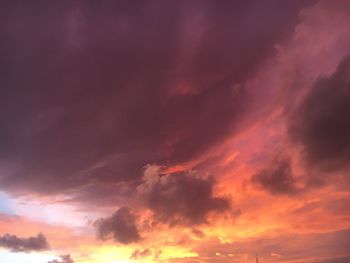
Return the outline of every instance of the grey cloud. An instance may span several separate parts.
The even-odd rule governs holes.
[[[186,172],[173,174],[161,175],[158,167],[154,165],[146,167],[143,183],[138,188],[138,192],[146,207],[153,211],[156,219],[173,225],[180,224],[193,225],[206,223],[208,214],[212,212],[221,213],[230,210],[230,199],[223,197],[216,197],[213,192],[215,183],[214,177],[202,177],[195,173]]]
[[[139,241],[141,237],[136,226],[136,217],[128,207],[122,207],[117,210],[111,217],[107,218],[102,218],[98,220],[94,223],[97,229],[98,237],[103,240],[111,238],[120,243],[127,244]]]
[[[40,233],[35,237],[22,238],[15,236],[17,235],[6,234],[2,236],[0,236],[0,247],[2,247],[8,249],[13,252],[27,252],[38,251],[47,250],[49,249],[49,245],[44,235]]]

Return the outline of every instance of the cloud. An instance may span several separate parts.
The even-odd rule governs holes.
[[[2,247],[8,249],[13,252],[27,252],[38,251],[47,250],[49,249],[49,245],[44,235],[40,233],[35,237],[21,238],[20,238],[15,235],[7,234],[0,236],[0,247]]]
[[[221,213],[230,210],[230,200],[224,197],[218,197],[214,196],[213,190],[215,183],[214,178],[210,176],[206,177],[202,177],[197,173],[180,173],[161,175],[159,166],[155,165],[148,165],[145,170],[143,182],[138,188],[138,192],[146,207],[152,210],[156,218],[171,225],[178,224],[193,225],[206,223],[208,214],[212,212]]]
[[[47,262],[48,263],[74,263],[74,261],[71,257],[70,255],[64,255],[60,256],[61,259],[59,260],[55,260],[57,259]]]
[[[302,147],[302,151],[308,165],[329,171],[340,170],[347,168],[350,160],[350,122],[349,118],[350,110],[350,55],[339,64],[337,70],[331,76],[325,77],[321,77],[315,84],[311,91],[304,98],[294,113],[290,121],[289,132],[292,141],[296,143]]]
[[[252,182],[257,185],[269,192],[273,194],[295,194],[300,192],[300,190],[297,186],[296,181],[293,175],[290,159],[286,158],[279,158],[273,161],[269,166],[262,170],[256,173],[252,178]]]
[[[329,76],[320,77],[314,84],[308,93],[304,96],[291,114],[287,116],[289,145],[299,150],[302,162],[301,163],[304,167],[304,174],[301,179],[305,185],[303,188],[298,187],[298,183],[296,178],[293,174],[291,163],[291,158],[283,158],[278,157],[270,164],[263,169],[257,172],[252,178],[252,182],[273,194],[296,194],[317,187],[322,186],[334,172],[341,172],[345,171],[342,176],[341,182],[348,181],[346,174],[349,168],[350,154],[350,122],[348,117],[350,113],[350,56],[346,56],[339,64],[335,72]]]
[[[230,199],[228,198],[214,195],[215,179],[211,176],[203,176],[195,172],[190,172],[167,174],[162,174],[160,165],[146,165],[144,171],[144,175],[133,196],[129,198],[134,200],[135,209],[140,213],[149,209],[152,213],[152,227],[156,226],[159,222],[167,224],[169,226],[181,225],[186,226],[194,226],[208,223],[208,218],[209,214],[214,213],[218,214],[228,212],[231,207]],[[98,237],[103,240],[111,238],[120,243],[127,244],[142,240],[138,228],[136,218],[130,207],[121,207],[111,217],[98,219],[94,224],[97,229]],[[148,250],[141,251],[136,249],[131,257],[139,257],[148,253]],[[198,230],[192,230],[198,236],[204,237],[204,234]]]
[[[102,218],[96,221],[95,225],[97,229],[99,238],[104,240],[112,237],[116,241],[120,243],[127,244],[139,241],[141,237],[136,226],[136,217],[128,207],[122,207],[117,210],[111,217],[107,218]]]
[[[152,251],[151,253],[150,249],[147,248],[142,250],[137,249],[133,251],[130,257],[130,259],[134,259],[135,260],[144,258],[152,254]]]
[[[3,56],[0,67],[3,76],[1,80],[0,145],[1,186],[4,190],[21,192],[32,191],[47,194],[84,191],[84,187],[95,183],[103,188],[111,183],[138,180],[142,175],[142,167],[148,163],[178,164],[198,158],[212,147],[218,145],[253,121],[246,114],[250,111],[261,111],[253,106],[251,96],[257,96],[245,87],[244,82],[255,74],[258,67],[275,52],[275,44],[285,40],[293,30],[298,20],[300,11],[315,1],[292,1],[288,4],[273,0],[264,2],[256,0],[239,2],[193,1],[172,1],[168,3],[161,1],[142,1],[136,5],[129,1],[107,2],[85,1],[47,3],[43,1],[31,6],[25,3],[1,4],[0,13],[1,34],[4,40],[0,51]]]

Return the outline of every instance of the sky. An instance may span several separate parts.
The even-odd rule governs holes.
[[[117,0],[4,1],[0,5],[0,263],[245,263],[350,263],[350,88],[350,1],[344,0],[226,0],[159,0],[137,1]]]

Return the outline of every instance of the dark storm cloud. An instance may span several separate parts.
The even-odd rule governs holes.
[[[274,161],[269,166],[255,174],[252,178],[253,183],[259,186],[269,192],[273,194],[296,194],[301,190],[296,186],[296,182],[294,178],[291,166],[290,159],[286,158],[282,158]]]
[[[48,263],[74,263],[74,261],[71,257],[70,255],[64,255],[60,256],[61,259],[59,260],[55,260],[57,259],[47,262]]]
[[[350,56],[347,56],[339,65],[335,73],[328,77],[323,77],[318,80],[308,95],[303,100],[291,119],[289,131],[292,141],[301,145],[307,164],[312,167],[320,168],[327,171],[338,171],[349,167],[350,159],[350,63]]]
[[[157,169],[153,166],[149,166],[145,172],[144,181],[142,185],[138,187],[140,197],[146,206],[154,212],[156,219],[174,225],[178,224],[193,225],[206,223],[208,214],[211,212],[221,213],[229,210],[230,206],[229,199],[222,197],[215,197],[213,191],[215,182],[212,177],[202,178],[197,174],[185,173],[181,173],[166,175],[159,175]]]
[[[100,181],[107,183],[140,178],[143,165],[149,163],[175,164],[191,160],[223,140],[239,128],[241,122],[250,106],[252,94],[240,84],[252,76],[257,68],[272,52],[275,44],[285,39],[295,26],[300,10],[315,1],[285,1],[263,1],[137,1],[59,1],[52,3],[45,1],[2,1],[0,11],[1,53],[0,76],[0,145],[1,187],[8,190],[60,193]]]
[[[301,149],[302,158],[306,167],[306,173],[302,180],[306,183],[304,190],[310,189],[321,186],[328,180],[328,174],[339,171],[345,171],[341,178],[346,179],[349,167],[350,155],[350,56],[348,56],[341,61],[336,70],[331,76],[324,77],[320,77],[295,110],[290,115],[288,121],[288,133],[291,144],[296,145]],[[289,159],[279,159],[266,168],[260,171],[251,178],[253,182],[273,194],[292,194],[301,193],[302,189],[297,187]]]
[[[40,233],[35,237],[21,238],[20,238],[15,235],[7,234],[0,236],[0,247],[2,247],[8,249],[13,252],[30,252],[35,251],[48,250],[49,249],[49,245],[44,235]]]
[[[112,237],[116,241],[121,243],[126,244],[139,241],[141,237],[136,226],[136,220],[135,216],[130,209],[126,207],[122,207],[115,212],[111,217],[107,218],[102,218],[96,221],[95,225],[97,229],[99,238],[104,240]]]

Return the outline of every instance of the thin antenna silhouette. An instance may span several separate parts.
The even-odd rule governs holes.
[[[259,263],[257,255],[256,256],[256,263]]]

